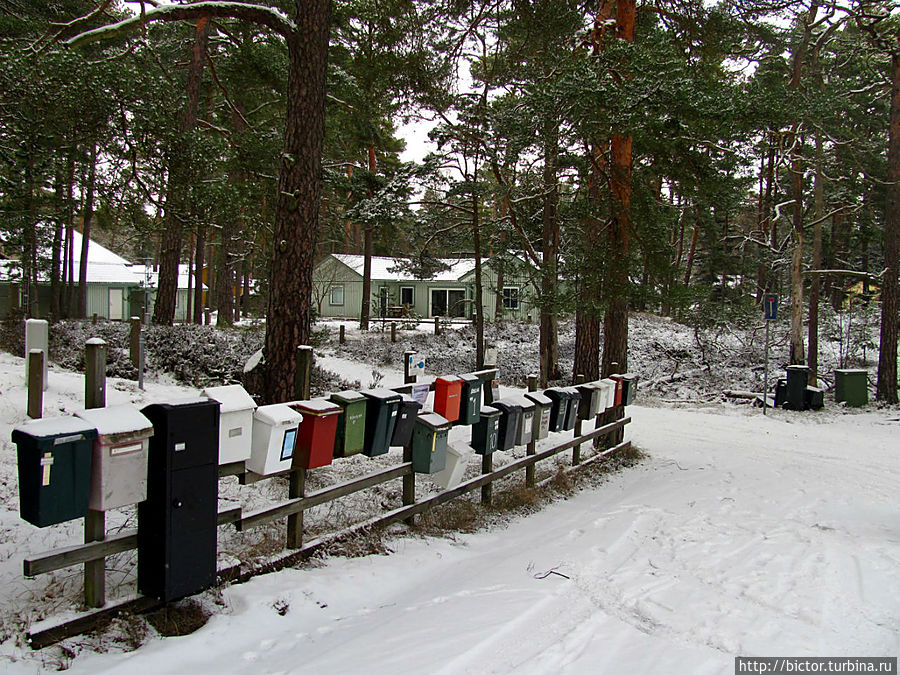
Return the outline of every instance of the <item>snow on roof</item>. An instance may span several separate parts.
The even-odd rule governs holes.
[[[153,288],[158,288],[159,271],[152,266],[147,266],[140,264],[132,265],[132,268],[139,278],[139,282],[142,283],[149,280],[149,285]],[[178,289],[187,289],[189,286],[190,266],[186,264],[180,264],[178,267]],[[190,286],[193,287],[193,282],[190,280]],[[207,288],[206,284],[203,284],[203,289]]]
[[[371,256],[371,276],[372,280],[405,281],[414,280],[410,274],[399,269],[394,270],[398,265],[407,259],[402,258]],[[447,258],[438,260],[450,268],[439,272],[427,280],[432,281],[457,281],[463,276],[475,269],[475,258]],[[364,256],[352,254],[333,254],[335,258],[361,275],[363,274]]]

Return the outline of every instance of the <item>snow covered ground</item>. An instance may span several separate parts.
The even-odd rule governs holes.
[[[346,672],[541,673],[733,673],[735,655],[821,655],[896,656],[900,649],[900,413],[896,409],[851,411],[830,405],[821,412],[760,411],[747,406],[671,407],[654,404],[632,406],[626,434],[648,457],[641,465],[609,475],[603,483],[497,529],[445,539],[394,537],[389,556],[326,559],[320,567],[284,571],[224,589],[217,613],[195,634],[178,638],[151,638],[135,652],[123,653],[112,643],[109,653],[91,651],[98,641],[76,641],[36,653],[21,645],[20,626],[46,615],[69,611],[81,570],[30,581],[21,577],[22,556],[80,537],[80,523],[39,530],[18,519],[17,478],[9,429],[24,417],[23,359],[0,353],[0,504],[0,624],[6,637],[0,648],[0,672],[25,673],[66,665],[75,673],[119,672],[328,673]],[[84,394],[82,376],[53,368],[45,414],[73,412]],[[128,381],[110,380],[108,403],[166,400],[186,393],[177,385],[150,383],[146,394]],[[318,362],[368,386],[372,370],[331,355]],[[386,385],[397,383],[398,372],[380,367]]]

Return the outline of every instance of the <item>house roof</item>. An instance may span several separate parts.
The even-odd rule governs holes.
[[[403,258],[372,256],[371,261],[371,276],[372,280],[395,281],[405,281],[416,280],[410,274],[399,268],[399,264],[409,260]],[[449,268],[439,272],[433,276],[423,280],[432,281],[458,281],[475,268],[475,258],[446,258],[438,260]],[[339,261],[361,276],[363,275],[364,256],[352,254],[331,254]]]

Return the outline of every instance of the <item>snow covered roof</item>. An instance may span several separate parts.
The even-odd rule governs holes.
[[[370,277],[374,280],[399,281],[413,280],[412,276],[398,267],[407,260],[403,258],[373,256],[371,260],[372,269]],[[438,272],[427,281],[457,281],[475,268],[475,258],[447,258],[438,260],[450,269]],[[363,272],[364,256],[352,254],[331,254],[338,260],[362,276]]]
[[[152,266],[147,266],[140,264],[131,266],[139,278],[139,283],[143,283],[147,279],[151,288],[158,288],[158,270]],[[187,289],[189,285],[190,266],[182,263],[178,268],[178,289]],[[203,284],[203,289],[207,288],[206,284]],[[191,281],[190,286],[193,287],[193,281]]]

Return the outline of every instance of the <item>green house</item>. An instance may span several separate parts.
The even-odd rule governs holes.
[[[425,318],[441,317],[471,319],[474,315],[475,281],[475,258],[438,259],[427,270],[415,260],[373,256],[371,264],[371,317],[391,317],[414,316]],[[364,256],[350,254],[328,254],[316,265],[313,275],[313,299],[318,315],[327,318],[359,318],[362,302]],[[502,305],[502,317],[520,320],[535,320],[539,311],[533,301],[534,294],[532,282],[523,270],[524,265],[507,265],[503,278],[503,288],[498,288],[498,278],[493,259],[484,259],[482,266],[482,281],[485,316],[489,321],[495,319],[498,300]]]

